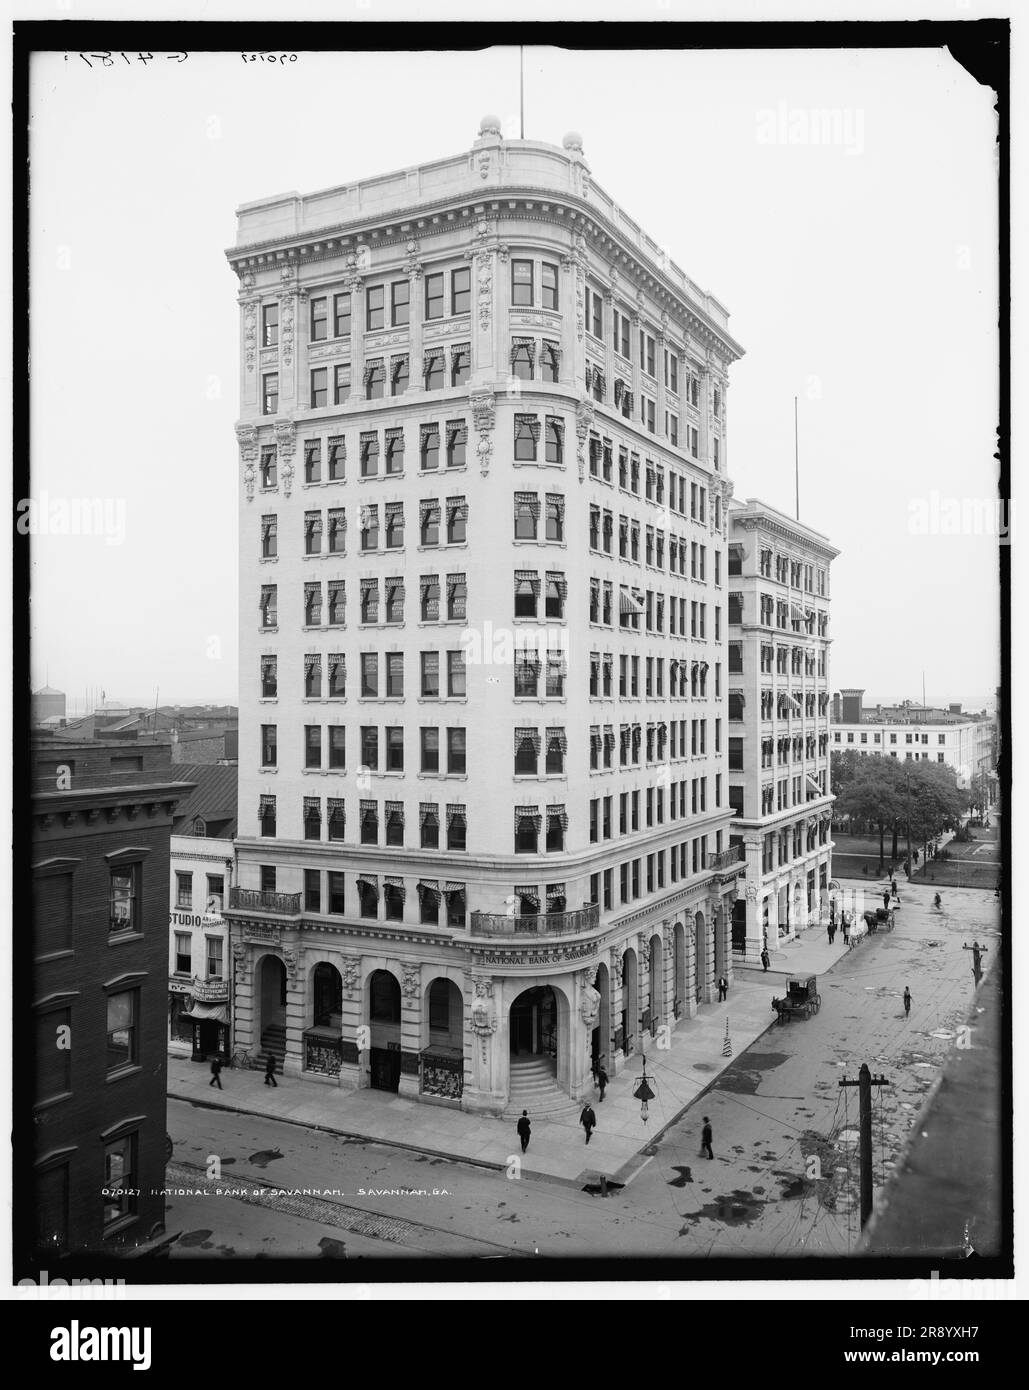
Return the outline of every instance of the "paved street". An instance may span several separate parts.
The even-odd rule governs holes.
[[[857,1091],[839,1088],[840,1077],[855,1079],[862,1060],[893,1082],[875,1097],[874,1143],[877,1187],[896,1163],[914,1121],[972,1006],[971,954],[960,950],[963,941],[993,944],[998,912],[991,892],[951,889],[937,913],[929,888],[906,887],[894,932],[870,936],[848,953],[812,928],[801,942],[775,953],[780,974],[740,979],[730,997],[736,1056],[720,1057],[726,1007],[710,1007],[677,1031],[672,1049],[647,1057],[659,1081],[647,1132],[629,1090],[639,1062],[611,1086],[588,1157],[573,1124],[536,1125],[521,1177],[508,1177],[504,1165],[515,1144],[512,1126],[364,1092],[353,1096],[290,1080],[270,1092],[255,1073],[226,1074],[226,1093],[211,1092],[202,1069],[171,1085],[193,1103],[169,1102],[169,1128],[176,1148],[168,1186],[225,1187],[203,1176],[210,1154],[219,1155],[224,1178],[259,1195],[170,1197],[167,1231],[183,1231],[173,1257],[303,1253],[323,1257],[383,1255],[656,1255],[847,1254],[857,1246]],[[813,1018],[769,1026],[771,992],[782,992],[784,973],[817,968],[823,1007]],[[342,1129],[371,1114],[384,1132],[400,1121],[396,1143],[318,1131],[298,1111],[323,1114],[335,1104]],[[417,1151],[427,1110],[451,1157]],[[715,1160],[698,1157],[702,1115],[713,1121]],[[588,1192],[601,1171],[627,1184],[604,1199]],[[317,1190],[288,1196],[259,1193],[267,1185]],[[915,1001],[906,1020],[901,997],[907,983]],[[291,1113],[247,1114],[244,1110],[279,1106]]]

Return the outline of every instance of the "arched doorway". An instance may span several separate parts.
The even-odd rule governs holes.
[[[277,956],[267,955],[262,960],[260,966],[260,1027],[259,1031],[261,1050],[266,1056],[270,1053],[276,1057],[277,1069],[281,1072],[285,1054],[285,1031],[287,978],[283,962]]]
[[[629,947],[622,955],[622,996],[621,1029],[624,1053],[627,1058],[636,1051],[638,1039],[638,1000],[637,961],[635,951]]]
[[[731,924],[732,948],[734,955],[746,956],[747,942],[747,903],[745,897],[737,897],[733,903]]]
[[[695,914],[696,962],[695,985],[695,1000],[698,1005],[703,1002],[704,993],[707,986],[709,970],[707,927],[703,912],[699,911]]]
[[[402,1057],[400,1036],[401,1018],[401,994],[399,982],[389,970],[377,969],[368,978],[365,994],[365,1019],[369,1028],[369,1075],[371,1088],[394,1092],[399,1090]]]
[[[440,976],[430,982],[424,991],[422,1017],[422,1047],[419,1059],[419,1093],[453,1101],[462,1098],[464,1082],[464,996],[454,981]]]
[[[610,1063],[611,1033],[610,1002],[610,975],[606,963],[601,963],[598,967],[594,987],[600,995],[599,1013],[596,1027],[592,1030],[591,1043],[591,1066],[595,1074],[598,1064],[603,1064],[606,1070]]]
[[[660,934],[655,934],[650,938],[649,953],[649,1016],[647,1020],[650,1035],[654,1036],[663,1017],[665,1005],[664,998],[664,968],[663,941]]]
[[[304,1034],[304,1050],[303,1069],[316,1075],[339,1076],[342,1057],[341,1037],[342,1033],[343,988],[341,975],[336,967],[326,962],[319,962],[312,971],[310,992],[311,1018]]]
[[[554,1059],[556,1066],[557,1046],[557,1003],[553,989],[548,985],[534,987],[521,993],[510,1006],[510,1054],[517,1057],[542,1056]]]
[[[674,1005],[674,1016],[680,1018],[685,1010],[687,986],[685,936],[685,931],[682,923],[676,923],[673,928]]]

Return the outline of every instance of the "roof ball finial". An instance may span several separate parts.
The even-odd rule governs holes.
[[[583,153],[583,138],[581,134],[575,131],[570,131],[563,138],[562,144],[564,149],[570,152],[581,154]]]
[[[491,114],[487,114],[481,119],[479,131],[480,138],[488,136],[501,136],[501,120],[499,116]]]

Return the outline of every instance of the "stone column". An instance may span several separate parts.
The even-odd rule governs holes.
[[[612,1026],[612,1036],[616,1035],[621,1025],[621,1018],[623,1007],[623,949],[615,949],[611,955],[609,965],[609,1015]],[[612,1045],[607,1070],[610,1077],[615,1076],[625,1063],[626,1057],[623,1038],[623,1046],[619,1048]]]
[[[655,366],[657,386],[656,405],[656,431],[659,438],[667,438],[665,431],[665,414],[667,407],[667,402],[665,380],[665,352],[667,345],[665,334],[665,325],[667,321],[667,315],[662,314],[662,323],[661,328],[656,338],[656,355]]]
[[[420,1093],[419,1054],[421,1046],[422,1003],[421,965],[404,963],[402,967],[401,997],[402,1001],[400,1038],[401,1044],[401,1073],[398,1094],[409,1099],[417,1099]]]
[[[251,413],[260,409],[260,373],[258,364],[260,347],[260,298],[255,289],[256,281],[253,272],[247,270],[242,273],[239,299],[241,322],[240,402],[242,415]]]
[[[665,919],[661,924],[660,935],[662,943],[662,968],[659,989],[660,1022],[667,1024],[670,1029],[674,1028],[676,1020],[674,1007],[675,989],[675,966],[674,937],[672,923]]]
[[[631,328],[630,348],[632,356],[632,385],[633,405],[631,419],[642,423],[643,417],[641,406],[642,368],[639,337],[640,333],[641,318],[638,310],[633,310],[630,316]]]
[[[464,1035],[465,1077],[461,1108],[468,1112],[500,1115],[506,1106],[509,1086],[509,1028],[502,984],[487,976],[468,976],[465,985]]]
[[[614,295],[610,289],[605,289],[603,294],[605,326],[604,348],[605,402],[613,404],[614,379]]]
[[[300,968],[301,948],[296,944],[284,944],[282,956],[287,978],[285,1022],[285,1055],[283,1063],[284,1076],[299,1077],[302,1067],[303,1032],[306,1022],[306,998],[305,973]]]
[[[255,1012],[253,962],[247,947],[242,941],[236,940],[232,945],[233,971],[232,1025],[233,1033],[232,1055],[244,1051],[254,1055],[260,1041],[255,1036]],[[230,925],[230,936],[233,929]]]
[[[697,993],[698,952],[696,936],[697,931],[694,912],[689,910],[685,924],[685,967],[686,981],[683,1014],[689,1019],[696,1015],[698,1008]]]
[[[299,290],[296,268],[290,264],[282,268],[279,295],[279,356],[278,361],[280,414],[291,414],[301,405],[298,388],[299,374],[299,338],[303,327],[298,322],[298,311]]]
[[[353,1090],[368,1086],[366,1025],[362,1022],[363,1004],[360,980],[360,956],[346,957],[341,963],[343,989],[341,1035],[341,1048],[342,1056],[339,1083],[341,1089]]]
[[[424,298],[423,287],[423,268],[417,257],[421,246],[417,240],[411,240],[407,246],[408,257],[405,266],[409,280],[409,363],[410,381],[413,388],[417,390],[421,383],[420,375],[422,367]],[[474,334],[469,350],[474,353]],[[474,372],[474,357],[471,365]]]
[[[365,308],[363,296],[363,280],[360,274],[355,273],[356,255],[348,257],[350,271],[344,282],[344,287],[351,297],[350,379],[351,383],[350,393],[351,399],[364,400],[364,338]],[[412,373],[415,366],[412,362]]]
[[[583,253],[577,248],[562,256],[561,264],[564,275],[561,303],[562,314],[560,383],[584,392],[584,355],[583,350],[585,327],[585,261]]]
[[[490,224],[483,220],[477,227],[477,246],[465,253],[472,270],[472,317],[471,332],[472,354],[472,382],[481,386],[493,382],[497,374],[496,359],[494,344],[495,316],[493,311],[494,289],[494,248],[489,244]]]
[[[596,970],[595,966],[576,972],[571,981],[573,985],[569,1024],[569,1045],[567,1075],[563,1076],[559,1060],[558,1082],[574,1100],[578,1101],[592,1095],[593,1086],[590,1048],[592,1029],[599,1021],[599,996],[592,983]]]

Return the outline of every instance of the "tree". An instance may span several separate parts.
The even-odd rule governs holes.
[[[862,757],[857,754],[857,766],[853,776],[846,784],[843,792],[837,794],[837,809],[844,814],[870,821],[878,827],[880,839],[880,861],[885,862],[884,843],[886,828],[895,824],[903,806],[898,794],[899,784],[898,766],[895,760],[880,756]]]
[[[848,749],[843,751],[832,751],[830,759],[830,786],[838,801],[861,768],[867,761],[857,750]]]

